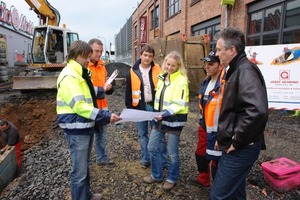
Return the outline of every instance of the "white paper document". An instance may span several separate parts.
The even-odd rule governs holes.
[[[152,120],[156,117],[161,115],[165,112],[155,112],[145,111],[133,109],[124,109],[120,115],[120,117],[123,119],[115,123],[116,124],[124,122],[136,122]]]
[[[117,68],[111,75],[106,82],[105,81],[104,88],[105,88],[110,84],[111,84],[113,80],[117,77],[119,72]]]

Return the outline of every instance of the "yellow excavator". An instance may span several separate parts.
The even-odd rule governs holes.
[[[72,42],[79,40],[78,34],[68,29],[63,24],[63,27],[59,27],[60,19],[60,13],[46,0],[24,0],[37,15],[39,19],[39,26],[34,27],[33,39],[31,49],[30,58],[28,62],[28,66],[21,70],[19,75],[13,77],[13,89],[23,91],[30,90],[30,91],[38,89],[56,89],[56,79],[63,67],[65,67],[67,63],[66,58],[67,52]]]

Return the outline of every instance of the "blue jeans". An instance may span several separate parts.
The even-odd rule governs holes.
[[[70,180],[71,190],[71,194],[72,200],[88,200],[91,198],[90,185],[89,165],[89,161],[91,153],[93,137],[93,130],[90,131],[92,132],[85,135],[73,135],[65,134],[65,137],[69,145],[71,161],[72,161],[71,174]]]
[[[148,145],[148,149],[150,154],[151,164],[151,177],[156,180],[158,181],[163,180],[163,162],[164,158],[163,157],[163,153],[159,147],[161,141],[165,136],[166,133],[168,138],[167,147],[168,151],[168,155],[170,158],[170,162],[168,170],[167,178],[166,180],[171,183],[176,183],[177,180],[179,176],[180,170],[179,149],[180,136],[172,134],[159,131],[155,129],[152,129],[150,136],[150,140]]]
[[[96,158],[96,162],[104,162],[108,160],[108,158],[106,152],[107,133],[107,125],[104,125],[100,127],[100,132],[97,132],[96,130],[94,137],[95,135],[95,140]]]
[[[261,146],[260,142],[255,142],[254,144],[245,146],[242,149],[236,150],[228,154],[224,150],[218,164],[218,169],[210,193],[210,200],[246,200],[246,178],[256,160],[257,160],[259,155]]]
[[[142,156],[141,163],[144,164],[149,164],[150,162],[150,158],[148,150],[148,144],[149,140],[148,133],[148,128],[150,124],[150,126],[151,130],[154,124],[152,121],[143,121],[141,122],[137,122],[137,129],[138,135],[141,151]],[[168,158],[166,144],[165,138],[162,138],[160,145],[161,152],[163,153],[163,159],[164,166],[167,166],[168,164]],[[146,105],[146,111],[153,111],[153,107],[150,105]]]

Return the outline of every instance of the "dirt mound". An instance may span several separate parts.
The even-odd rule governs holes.
[[[118,78],[125,78],[127,74],[131,67],[131,66],[128,65],[123,63],[116,62],[114,63],[110,63],[106,65],[107,73],[108,71],[108,76],[110,76],[113,72],[114,71],[117,69],[118,69],[119,73],[117,77]]]
[[[42,91],[38,92],[30,93],[26,94],[22,94],[19,92],[7,92],[0,94],[6,97],[5,100],[2,100],[0,111],[0,119],[5,119],[13,122],[20,132],[21,138],[22,143],[21,150],[25,150],[29,148],[34,144],[40,140],[52,127],[53,122],[56,120],[56,114],[55,110],[56,102],[56,92],[52,91]]]

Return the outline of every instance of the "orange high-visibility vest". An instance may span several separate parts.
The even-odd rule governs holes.
[[[130,70],[131,83],[132,97],[132,106],[136,106],[138,105],[141,98],[141,90],[140,92],[141,86],[141,81],[138,75],[134,72],[132,68]],[[158,78],[157,78],[160,73],[161,73],[161,69],[159,65],[157,64],[155,64],[152,68],[152,79],[155,89],[158,81]]]
[[[107,71],[104,64],[100,59],[96,67],[92,62],[89,62],[88,67],[92,74],[91,79],[94,86],[99,87],[104,87],[104,85],[107,79]],[[100,110],[108,110],[108,103],[106,99],[107,98],[102,98],[104,99],[97,99],[97,105]]]
[[[217,131],[219,114],[222,103],[223,92],[224,90],[225,80],[223,79],[225,72],[225,70],[222,70],[220,76],[219,81],[220,87],[218,92],[214,91],[211,91],[210,95],[214,96],[213,97],[210,101],[207,101],[204,111],[206,113],[202,113],[203,117],[205,117],[206,132],[208,133],[215,132]],[[198,104],[201,112],[203,112],[203,109],[200,103]],[[202,95],[200,93],[198,97],[200,100],[202,97]]]

